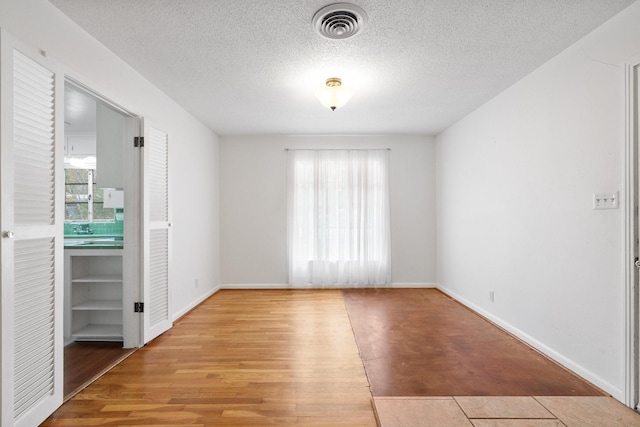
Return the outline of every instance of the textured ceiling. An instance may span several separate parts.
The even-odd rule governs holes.
[[[349,40],[328,40],[315,33],[310,22],[315,12],[333,1],[315,0],[49,0],[56,6],[162,90],[220,135],[247,134],[436,134],[535,69],[630,4],[634,0],[352,0],[366,11],[368,20],[362,32]],[[328,77],[341,77],[344,84],[352,87],[355,95],[346,106],[334,112],[322,107],[313,95]]]

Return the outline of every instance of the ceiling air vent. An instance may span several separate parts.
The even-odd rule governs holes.
[[[327,6],[319,10],[314,16],[312,22],[315,29],[321,36],[331,39],[346,39],[351,37],[360,32],[366,21],[366,14],[360,7],[347,3],[335,3]]]

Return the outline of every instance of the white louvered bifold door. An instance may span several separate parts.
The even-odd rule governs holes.
[[[144,342],[146,343],[172,327],[169,290],[170,228],[170,215],[168,169],[168,135],[145,120],[144,133],[143,162],[143,203],[144,233],[143,240],[144,324]]]
[[[62,301],[63,279],[61,218],[63,198],[62,151],[55,141],[62,141],[62,109],[62,77],[51,62],[18,45],[6,32],[1,32],[0,100],[1,104],[0,183],[1,270],[2,362],[2,426],[34,426],[39,424],[63,402],[63,374]]]

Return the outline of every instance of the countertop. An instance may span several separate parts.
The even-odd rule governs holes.
[[[76,235],[72,236],[64,236],[64,249],[123,249],[123,240],[122,236],[88,235]]]

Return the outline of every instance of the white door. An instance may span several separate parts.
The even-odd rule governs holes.
[[[63,402],[63,241],[62,235],[64,178],[62,164],[63,136],[63,76],[49,60],[21,46],[3,30],[0,34],[0,112],[1,116],[0,168],[1,292],[1,366],[2,388],[1,422],[3,426],[34,426],[40,423]]]
[[[142,204],[143,216],[143,311],[144,317],[143,338],[145,344],[162,333],[172,327],[169,287],[170,231],[170,215],[168,171],[168,134],[144,119],[143,170],[142,176],[143,186]]]

